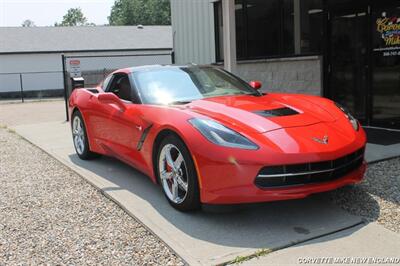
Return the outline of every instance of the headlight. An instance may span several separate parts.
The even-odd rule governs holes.
[[[354,118],[350,112],[349,113],[348,109],[337,103],[335,103],[338,108],[342,111],[350,122],[354,129],[354,130],[358,131],[359,129],[359,123],[356,118]]]
[[[206,119],[193,118],[188,121],[206,138],[213,143],[222,146],[236,148],[246,149],[251,150],[255,150],[259,148],[258,146],[240,134],[224,126],[217,122],[212,120]]]

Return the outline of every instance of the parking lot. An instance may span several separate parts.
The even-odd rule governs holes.
[[[400,159],[396,158],[370,165],[365,179],[361,184],[314,196],[301,200],[210,209],[188,214],[179,213],[169,206],[158,187],[151,183],[149,179],[131,168],[113,159],[107,158],[86,162],[80,161],[74,153],[68,124],[64,122],[63,101],[50,102],[0,105],[0,123],[4,126],[0,129],[1,155],[0,181],[6,192],[1,194],[0,264],[20,262],[18,263],[36,264],[50,261],[55,264],[101,263],[120,264],[162,264],[177,265],[187,263],[194,265],[220,264],[258,254],[260,250],[267,251],[262,258],[249,260],[248,264],[281,262],[282,255],[288,264],[297,261],[298,250],[319,250],[324,254],[346,257],[346,245],[356,245],[351,256],[364,256],[368,250],[368,256],[397,256],[400,248],[400,174]]]

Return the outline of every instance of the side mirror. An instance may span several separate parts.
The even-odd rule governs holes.
[[[83,78],[81,77],[73,77],[75,78],[71,78],[72,91],[73,90],[79,88],[84,88],[85,85],[83,84],[85,83]]]
[[[114,104],[118,106],[122,112],[126,110],[126,107],[122,101],[113,93],[100,93],[98,96],[99,103],[100,102],[106,104]]]
[[[250,86],[257,90],[261,88],[262,87],[262,83],[259,81],[250,81],[249,84]]]

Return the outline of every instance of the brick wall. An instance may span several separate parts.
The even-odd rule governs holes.
[[[322,95],[322,61],[320,57],[316,56],[311,56],[309,57],[302,57],[279,59],[258,60],[252,61],[239,61],[238,63],[236,72],[239,76],[248,81],[253,80],[260,80],[263,84],[262,90],[268,92],[279,92],[296,93],[318,95]]]

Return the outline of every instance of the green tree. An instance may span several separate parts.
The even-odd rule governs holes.
[[[147,25],[171,25],[170,6],[170,0],[116,0],[111,10],[111,14],[108,18],[110,25],[140,25],[138,24]]]
[[[91,24],[87,23],[87,19],[84,15],[80,7],[76,8],[70,8],[65,15],[64,15],[62,20],[61,23],[55,23],[55,26],[80,26],[93,25]]]
[[[23,21],[21,25],[23,27],[35,27],[35,23],[31,20],[29,19],[27,19]]]

